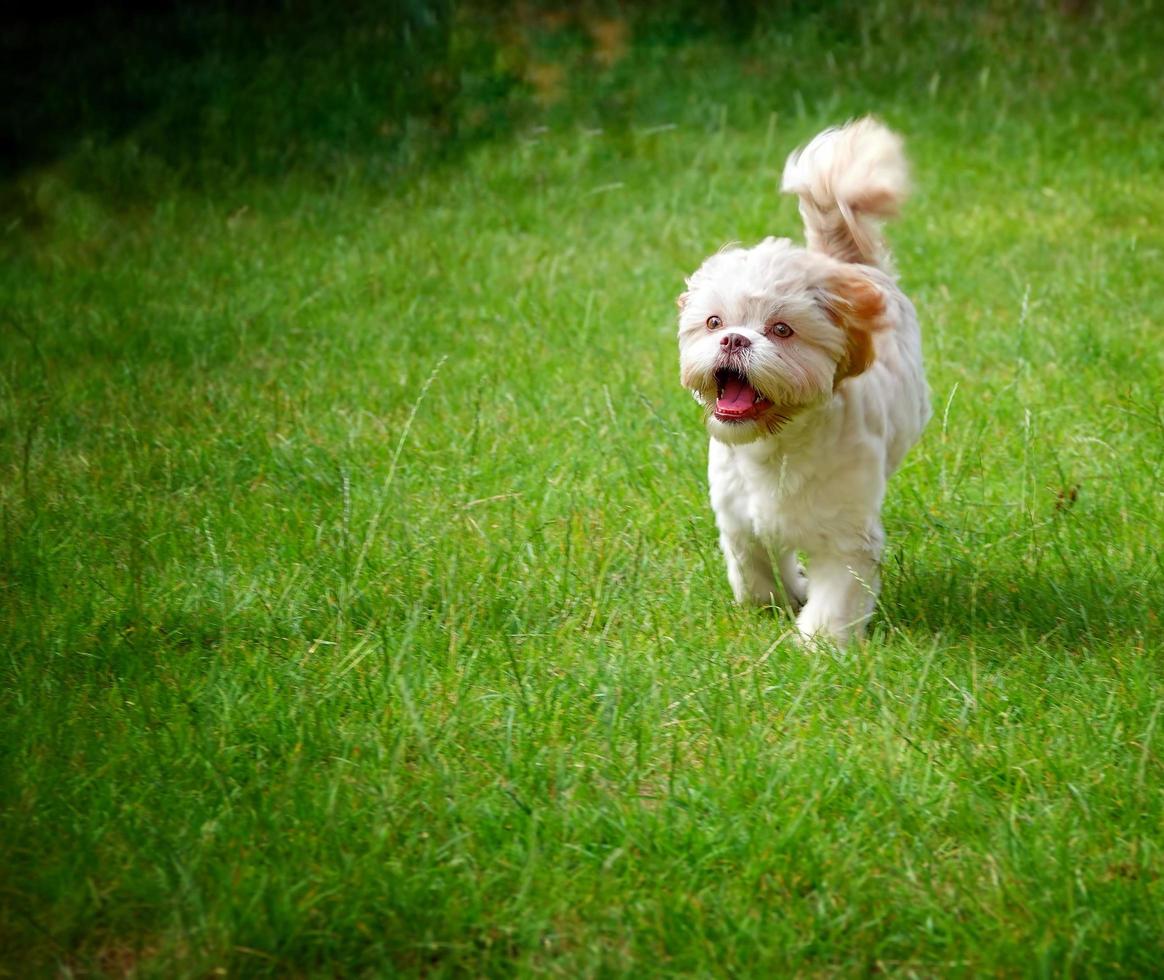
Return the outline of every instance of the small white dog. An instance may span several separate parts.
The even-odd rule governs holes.
[[[707,409],[710,495],[732,589],[738,602],[777,603],[798,612],[797,629],[804,639],[820,636],[842,643],[862,632],[876,601],[884,536],[879,517],[887,480],[919,437],[930,415],[916,313],[896,282],[880,230],[880,220],[894,215],[907,193],[908,175],[901,139],[877,121],[866,118],[823,132],[787,159],[781,190],[799,195],[808,248],[795,247],[788,239],[768,238],[752,248],[727,248],[704,261],[679,299],[680,380]]]

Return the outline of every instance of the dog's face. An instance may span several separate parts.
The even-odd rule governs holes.
[[[842,380],[864,372],[873,360],[872,333],[881,326],[885,296],[861,268],[792,245],[787,239],[768,238],[752,249],[734,248],[712,255],[687,282],[689,289],[679,297],[679,333],[681,381],[707,409],[709,434],[724,443],[743,444],[777,431],[803,409],[827,399]]]

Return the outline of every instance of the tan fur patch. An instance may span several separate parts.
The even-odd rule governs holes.
[[[839,364],[834,379],[834,389],[847,378],[856,376],[867,370],[874,360],[873,334],[884,326],[885,299],[881,289],[860,272],[847,271],[836,276],[829,284],[826,305],[830,318],[846,331],[846,354]]]
[[[868,331],[857,329],[849,329],[847,333],[846,358],[838,365],[833,384],[834,390],[845,379],[859,375],[870,367],[874,359],[872,336]]]

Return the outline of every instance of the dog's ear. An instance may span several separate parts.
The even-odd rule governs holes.
[[[846,343],[845,353],[838,365],[834,380],[834,389],[847,378],[856,376],[867,370],[874,360],[873,335],[885,326],[885,298],[881,289],[863,273],[857,269],[850,267],[833,274],[817,292],[818,300],[831,320],[845,331]]]
[[[679,310],[682,312],[686,305],[689,297],[689,292],[685,290],[685,291],[678,295],[676,302]]]

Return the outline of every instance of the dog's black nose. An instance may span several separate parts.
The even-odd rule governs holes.
[[[726,348],[729,353],[733,353],[750,347],[752,342],[746,337],[739,334],[727,334],[722,337],[720,342],[722,347]]]

